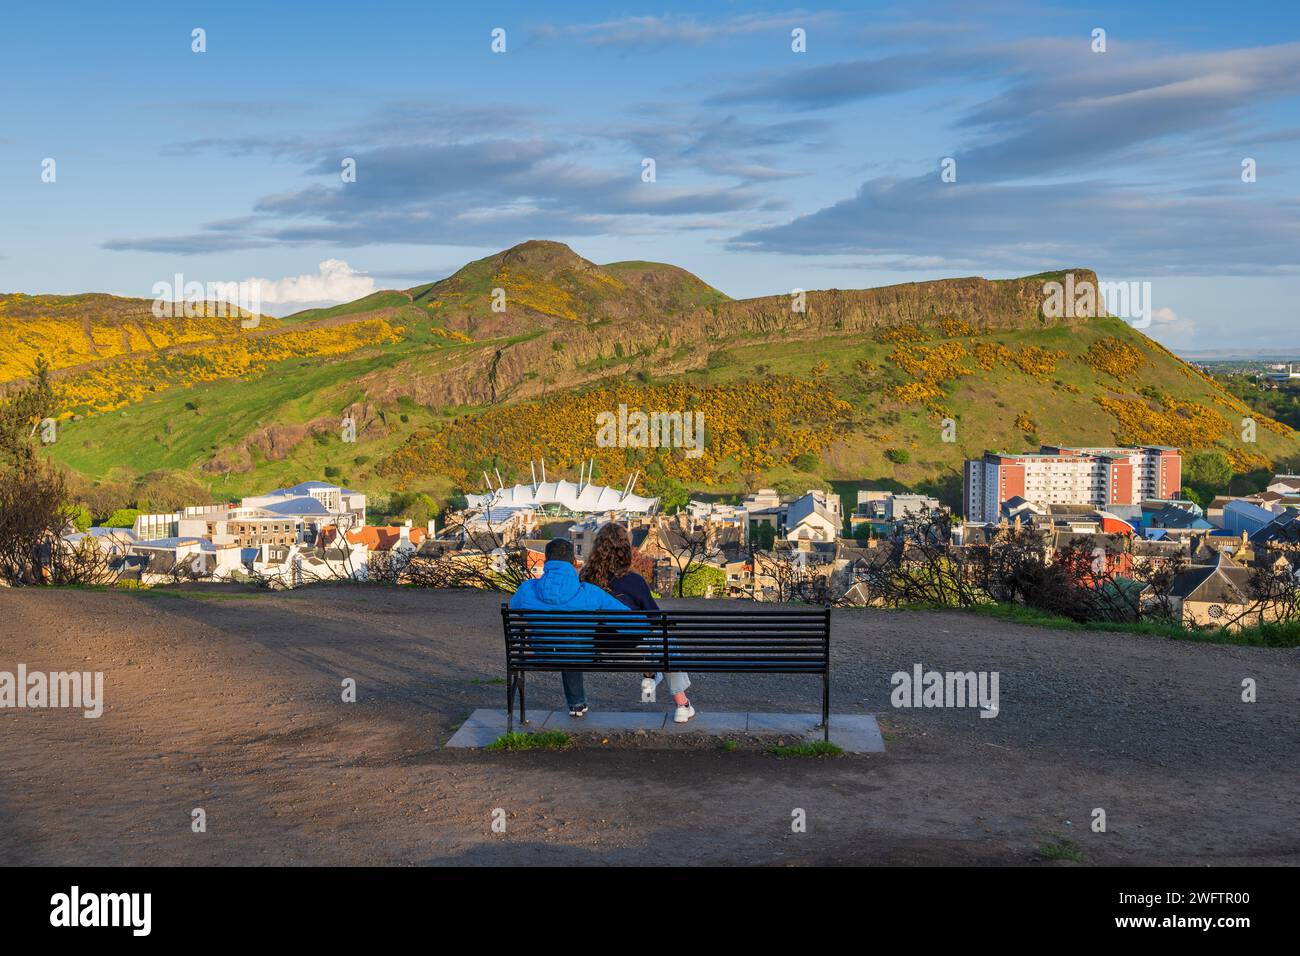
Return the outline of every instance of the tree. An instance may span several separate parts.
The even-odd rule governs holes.
[[[69,521],[73,525],[77,532],[85,532],[93,525],[93,518],[88,508],[84,505],[79,503],[68,506],[67,512]]]
[[[519,536],[507,536],[506,530],[493,524],[486,515],[459,511],[448,515],[440,541],[446,544],[428,552],[411,556],[395,578],[416,587],[467,588],[513,593],[523,582],[532,578],[527,549]]]
[[[660,499],[659,506],[660,511],[666,513],[676,510],[687,505],[689,498],[688,489],[679,481],[672,478],[665,478],[656,485],[655,492]]]
[[[766,521],[750,521],[749,525],[750,533],[750,551],[767,550],[774,546],[776,530],[774,525]]]
[[[1175,576],[1186,566],[1182,557],[1158,561],[1137,550],[1133,535],[1083,535],[1054,551],[1049,533],[1031,525],[1000,527],[986,540],[960,547],[950,545],[951,519],[947,514],[935,518],[910,516],[903,521],[884,560],[873,562],[866,572],[868,591],[885,606],[971,607],[990,604],[1021,605],[1083,623],[1152,621],[1177,624],[1172,587]]]
[[[121,481],[107,480],[92,484],[82,479],[72,478],[69,485],[72,498],[87,507],[95,522],[101,522],[120,509],[131,507],[134,501],[134,496],[129,485]]]
[[[41,355],[37,359],[33,378],[26,384],[0,395],[0,466],[32,461],[36,456],[34,439],[41,422],[54,415],[56,404],[54,392],[50,381],[48,364]]]
[[[133,527],[136,519],[141,513],[138,509],[126,508],[115,511],[104,520],[103,526],[113,528],[128,528]]]
[[[64,473],[37,454],[36,436],[43,422],[55,415],[55,396],[50,382],[48,366],[42,356],[37,361],[34,377],[27,383],[0,395],[0,577],[12,584],[42,584],[51,581],[50,562],[60,551],[61,538],[69,523],[68,494]]]
[[[414,525],[427,525],[428,521],[439,516],[440,510],[438,503],[428,494],[423,492],[400,493],[395,491],[389,498],[387,513],[393,517],[411,520]]]
[[[754,557],[755,576],[771,580],[775,592],[774,600],[781,603],[794,602],[817,604],[836,604],[841,602],[843,594],[837,592],[830,568],[808,560],[808,556],[797,549],[776,549],[757,553]]]
[[[708,564],[697,563],[689,566],[681,577],[680,596],[691,597],[724,596],[726,589],[726,573],[719,567]]]
[[[1221,451],[1215,451],[1195,453],[1186,462],[1185,481],[1195,488],[1215,492],[1224,491],[1234,475],[1234,470],[1227,456]]]
[[[48,462],[33,458],[18,465],[0,469],[0,578],[17,585],[49,583],[48,567],[67,524],[66,489],[62,473]]]
[[[747,495],[755,492],[760,489],[763,476],[759,471],[752,469],[745,469],[740,474],[739,478],[743,494]]]
[[[684,587],[687,570],[709,557],[714,550],[714,538],[707,525],[703,524],[693,528],[679,518],[677,520],[661,519],[658,528],[658,539],[677,571],[677,597],[685,596]]]
[[[148,474],[143,478],[136,495],[136,504],[140,511],[147,513],[174,513],[189,505],[211,504],[211,494],[199,480],[189,473],[178,470],[160,470]]]

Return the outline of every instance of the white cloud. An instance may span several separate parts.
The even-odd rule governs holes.
[[[1168,346],[1189,346],[1197,340],[1198,332],[1197,323],[1190,319],[1182,318],[1170,307],[1161,307],[1152,312],[1153,326],[1147,333]]]
[[[374,278],[357,272],[347,262],[337,259],[329,259],[319,263],[319,272],[274,280],[262,278],[251,278],[245,281],[251,286],[255,283],[263,303],[273,304],[332,303],[351,301],[373,293],[377,287]]]

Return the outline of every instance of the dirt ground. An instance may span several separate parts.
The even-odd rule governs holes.
[[[504,707],[499,595],[334,586],[276,595],[199,587],[177,594],[28,589],[0,591],[0,671],[104,671],[106,710],[97,721],[68,710],[0,710],[0,864],[973,864],[1077,865],[1051,861],[1045,847],[1072,840],[1085,864],[1300,863],[1300,652],[1044,630],[965,615],[844,610],[833,617],[833,713],[876,713],[886,734],[888,753],[826,759],[777,758],[756,748],[587,746],[566,751],[494,753],[442,749],[452,730],[476,707]],[[976,710],[892,708],[889,677],[918,663],[927,669],[999,672],[1001,708],[995,719],[981,719]],[[816,711],[819,677],[700,675],[690,693],[698,710]],[[639,709],[637,677],[594,675],[587,679],[592,708]],[[528,687],[531,708],[562,707],[558,677],[534,675]],[[1242,703],[1241,682],[1249,676],[1258,684],[1258,702]],[[1107,833],[1093,833],[1088,824],[1098,806],[1107,812]],[[341,681],[356,679],[358,702],[341,701]],[[194,808],[204,808],[207,832],[191,832]],[[496,808],[505,811],[506,832],[491,829]],[[792,813],[806,813],[806,832],[793,832]]]

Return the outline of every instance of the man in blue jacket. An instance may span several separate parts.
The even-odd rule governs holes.
[[[545,549],[545,561],[542,577],[522,582],[510,601],[510,608],[520,610],[616,611],[626,612],[627,606],[596,585],[580,581],[575,566],[575,556],[573,544],[569,539],[561,537],[550,540]],[[584,717],[589,708],[586,702],[583,673],[579,671],[564,671],[562,675],[562,683],[570,716],[576,718]]]

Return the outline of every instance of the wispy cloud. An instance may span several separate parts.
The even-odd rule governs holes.
[[[632,16],[585,24],[540,26],[531,32],[532,41],[576,40],[592,46],[652,49],[677,45],[700,46],[733,37],[767,33],[788,35],[793,28],[831,23],[842,15],[834,12],[814,12],[797,10],[786,13],[755,13],[710,20],[689,16],[668,14],[657,16]]]
[[[671,115],[660,119],[613,127],[607,134],[629,144],[641,155],[675,160],[714,174],[755,181],[779,180],[805,175],[804,171],[789,168],[790,151],[810,153],[825,148],[832,137],[833,124],[829,120],[808,118],[767,122],[744,120],[733,114],[695,113],[688,115]]]
[[[1279,200],[1239,181],[1241,142],[1251,142],[1261,105],[1300,95],[1300,44],[1176,55],[1141,49],[1094,55],[1083,42],[1050,40],[812,67],[783,81],[764,79],[717,96],[718,102],[763,102],[817,109],[943,82],[994,79],[1003,89],[964,111],[953,128],[956,183],[940,182],[939,159],[921,175],[870,178],[850,197],[779,224],[742,231],[731,240],[731,248],[790,253],[895,256],[897,261],[970,263],[974,249],[985,270],[1039,268],[1055,264],[1141,269],[1148,274],[1256,274],[1300,269],[1300,232],[1295,201]]]
[[[663,182],[642,182],[640,159],[629,155],[627,168],[615,171],[585,164],[575,145],[544,139],[491,139],[465,143],[383,147],[355,154],[356,182],[341,181],[342,156],[319,159],[306,172],[333,180],[257,199],[252,218],[211,222],[195,233],[157,237],[109,239],[108,249],[190,254],[279,244],[330,243],[344,246],[371,243],[418,243],[422,245],[493,245],[541,235],[583,235],[618,232],[623,217],[678,217],[762,208],[769,199],[747,186],[673,186]]]
[[[1091,182],[1046,185],[942,183],[936,175],[911,179],[874,179],[863,185],[855,196],[779,225],[742,232],[731,241],[732,248],[800,255],[855,255],[908,256],[924,262],[971,262],[974,249],[983,271],[1034,271],[1057,266],[1093,267],[1110,273],[1248,275],[1300,271],[1300,201],[1266,202],[1228,197],[1168,197]]]

